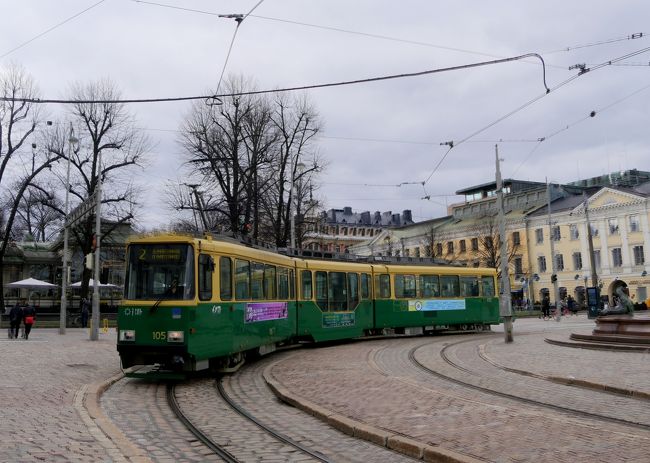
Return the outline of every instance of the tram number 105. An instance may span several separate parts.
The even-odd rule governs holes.
[[[166,340],[167,336],[167,333],[164,331],[154,331],[153,333],[152,331],[153,340]]]

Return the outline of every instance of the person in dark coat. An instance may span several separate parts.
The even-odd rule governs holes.
[[[548,296],[545,296],[542,301],[542,306],[543,318],[545,319],[550,318],[550,300]]]
[[[21,305],[17,302],[11,310],[9,314],[10,326],[10,337],[13,339],[17,339],[18,337],[19,328],[23,318],[23,310]]]
[[[27,340],[31,331],[33,325],[36,317],[36,312],[33,306],[29,305],[25,305],[23,308],[23,319],[25,330],[25,340]]]
[[[83,298],[81,305],[81,320],[82,328],[86,328],[88,326],[89,312],[89,303],[87,299]]]

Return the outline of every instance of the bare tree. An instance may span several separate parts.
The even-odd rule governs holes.
[[[274,101],[272,121],[278,133],[279,141],[276,156],[273,163],[274,167],[273,177],[275,181],[265,204],[265,208],[277,246],[286,246],[289,240],[291,219],[290,215],[296,211],[290,205],[290,201],[296,201],[297,195],[295,190],[298,182],[306,184],[309,177],[323,169],[318,162],[317,155],[311,151],[312,140],[320,130],[319,117],[304,95],[293,99],[285,94],[277,94]],[[293,185],[294,191],[290,191]]]
[[[119,92],[108,79],[83,85],[78,83],[71,88],[71,99],[78,100],[72,107],[71,113],[75,134],[79,141],[77,148],[69,155],[68,141],[70,134],[65,126],[59,127],[49,141],[48,151],[69,160],[71,165],[70,188],[71,202],[78,204],[89,200],[97,192],[100,176],[102,180],[101,209],[102,222],[101,241],[106,241],[118,226],[133,219],[136,206],[138,189],[131,181],[131,176],[127,176],[126,171],[142,165],[145,154],[150,148],[149,138],[136,129],[135,119],[126,109],[125,105],[111,102],[119,99]],[[93,216],[88,216],[72,226],[71,231],[83,254],[92,253],[95,230]],[[81,295],[87,294],[90,271],[84,268]],[[59,180],[64,181],[65,175],[58,171]]]
[[[5,208],[0,213],[3,217],[1,222],[3,226],[0,230],[0,263],[4,260],[8,244],[13,235],[14,222],[21,202],[26,191],[33,185],[40,174],[51,167],[61,157],[55,154],[36,149],[28,150],[24,148],[28,140],[35,135],[39,119],[39,110],[25,100],[37,97],[37,91],[32,79],[21,67],[11,67],[0,75],[0,134],[0,192],[4,197]],[[4,307],[4,294],[0,290],[0,307]],[[0,289],[3,285],[3,272],[0,271]]]
[[[499,229],[495,216],[485,216],[481,222],[482,224],[479,230],[478,235],[479,248],[476,254],[484,266],[496,269],[498,278],[501,279],[501,249],[502,237],[500,236]],[[508,265],[510,265],[514,258],[518,254],[520,246],[506,239]]]
[[[425,257],[436,259],[442,258],[442,252],[438,252],[440,251],[438,244],[440,243],[440,234],[435,226],[430,226],[426,231],[421,242],[424,248]]]
[[[316,155],[308,150],[311,138],[318,131],[316,115],[304,98],[294,99],[283,96],[270,101],[267,97],[239,96],[238,93],[251,89],[251,84],[240,78],[229,78],[226,85],[229,96],[218,104],[196,103],[184,124],[181,142],[188,154],[188,162],[190,166],[195,190],[200,186],[201,192],[192,194],[187,190],[175,188],[168,200],[169,205],[179,211],[190,211],[202,214],[206,219],[208,228],[240,235],[251,234],[253,238],[275,243],[279,246],[286,246],[289,235],[290,214],[288,204],[290,196],[300,206],[294,209],[294,213],[308,213],[313,207],[313,202],[308,204],[306,200],[313,174],[321,169]],[[299,169],[308,157],[311,165],[305,169]],[[290,192],[288,186],[293,178],[294,192]]]
[[[225,98],[220,104],[201,102],[195,103],[189,116],[184,123],[181,142],[188,154],[188,161],[193,173],[205,190],[215,193],[207,193],[203,196],[204,208],[218,218],[225,218],[224,228],[234,234],[239,234],[241,223],[240,219],[253,209],[247,205],[247,195],[251,189],[248,183],[252,177],[251,168],[259,167],[259,158],[252,159],[253,166],[244,141],[246,134],[244,126],[253,119],[254,104],[252,98],[236,96]],[[227,92],[236,93],[246,86],[245,81],[231,79],[226,84]],[[181,197],[177,203],[177,209],[191,208],[191,204]]]
[[[14,224],[14,231],[29,236],[36,242],[44,242],[50,240],[58,234],[62,225],[63,215],[57,211],[62,209],[61,200],[52,193],[57,189],[53,184],[46,184],[34,183],[27,190],[18,204],[17,212]],[[16,199],[12,195],[12,200]]]

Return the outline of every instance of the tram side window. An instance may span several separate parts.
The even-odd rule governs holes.
[[[449,275],[440,277],[441,295],[443,297],[459,297],[460,292],[459,283],[459,276],[454,276]]]
[[[416,296],[415,275],[394,275],[395,287],[395,298],[415,298]]]
[[[289,271],[289,298],[291,299],[295,299],[295,283],[294,270],[292,269],[290,270]]]
[[[264,278],[264,264],[256,262],[251,262],[251,299],[256,300],[262,300],[264,297],[264,290],[263,286]]]
[[[220,300],[232,300],[232,260],[228,257],[220,257]]]
[[[272,300],[276,299],[277,290],[276,273],[276,267],[271,265],[264,265],[264,294],[266,300]]]
[[[358,305],[359,301],[359,275],[356,273],[347,273],[348,283],[348,306],[350,310],[354,310],[354,308]]]
[[[312,272],[308,270],[302,270],[301,273],[301,286],[302,300],[312,300]]]
[[[361,299],[369,299],[370,297],[370,279],[368,274],[363,273],[362,275],[361,273]]]
[[[469,277],[465,276],[460,277],[460,297],[479,297],[479,283],[477,277],[473,276]]]
[[[278,299],[289,299],[289,270],[285,268],[278,268]]]
[[[380,274],[375,277],[375,284],[376,298],[381,299],[389,299],[391,295],[390,286],[390,275],[386,274]]]
[[[211,256],[204,254],[200,254],[198,261],[198,272],[199,300],[208,300],[212,299],[212,285],[214,265],[214,261]]]
[[[235,295],[236,299],[241,300],[250,299],[250,265],[249,261],[244,260],[236,259],[235,266]]]
[[[329,299],[328,309],[332,311],[346,311],[347,309],[346,273],[342,272],[329,272],[329,289],[328,293]]]
[[[439,279],[437,275],[420,275],[419,280],[419,297],[425,298],[440,297]]]
[[[487,297],[493,297],[495,294],[495,289],[494,278],[491,276],[484,276],[481,278],[482,282],[482,296]]]
[[[319,307],[324,311],[328,311],[328,294],[327,273],[319,271],[320,272],[316,272],[315,279],[315,292],[316,302]]]

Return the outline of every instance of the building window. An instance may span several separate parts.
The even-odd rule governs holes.
[[[601,261],[600,250],[595,250],[594,253],[594,263],[596,268],[600,269],[601,267]]]
[[[545,256],[539,256],[538,259],[538,271],[541,273],[545,273],[547,269]]]
[[[563,255],[562,254],[558,254],[555,256],[556,260],[556,271],[563,271],[564,269]]]
[[[541,228],[539,228],[535,230],[536,242],[537,244],[541,244],[544,242],[543,235],[543,229]]]
[[[416,247],[418,248],[415,248],[415,257],[419,258],[420,256],[421,258],[421,252],[420,247]]]
[[[623,263],[622,260],[622,255],[621,248],[613,248],[612,251],[612,261],[613,267],[621,267]]]
[[[581,253],[579,252],[574,252],[573,255],[573,265],[575,270],[581,270],[582,268],[582,260]]]
[[[447,242],[447,254],[453,254],[454,252],[454,244],[451,240],[450,242]]]
[[[436,255],[438,256],[442,255],[443,251],[442,250],[442,243],[437,243],[436,246]]]
[[[514,267],[514,272],[516,276],[522,275],[523,273],[523,262],[521,257],[515,257],[513,261]]]
[[[460,248],[460,252],[462,253],[466,252],[466,244],[465,240],[460,240],[459,243]]]
[[[410,255],[410,250],[409,248],[405,248],[404,255],[405,257],[409,257]]]
[[[570,238],[571,240],[575,240],[579,239],[579,233],[577,225],[573,224],[571,225],[570,226]]]
[[[644,250],[643,246],[633,246],[634,265],[643,265],[645,261],[644,258]]]
[[[629,217],[629,224],[630,232],[639,232],[640,230],[639,218],[638,215],[633,215]]]
[[[590,225],[591,231],[591,233],[592,237],[596,237],[599,236],[599,232],[598,228],[594,225]]]
[[[619,232],[618,220],[615,218],[609,218],[608,221],[609,234],[611,235],[618,234]]]
[[[553,226],[552,229],[551,234],[552,232],[552,239],[555,241],[559,241],[561,238],[560,230],[560,226]]]
[[[478,238],[472,238],[471,241],[471,247],[472,251],[478,251],[479,247],[478,246]]]
[[[520,233],[517,231],[512,233],[512,239],[513,245],[520,245]]]

